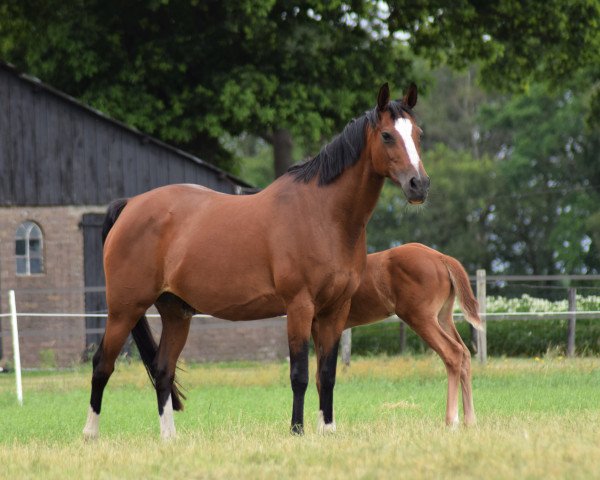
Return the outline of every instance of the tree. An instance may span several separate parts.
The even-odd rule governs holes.
[[[467,152],[455,151],[439,144],[435,148],[425,153],[424,163],[432,181],[430,192],[426,205],[420,208],[410,208],[398,188],[390,184],[386,185],[379,203],[368,226],[368,243],[371,251],[378,251],[409,242],[420,242],[460,259],[469,271],[473,271],[477,268],[487,268],[491,270],[498,253],[492,248],[494,235],[490,225],[493,221],[495,208],[492,200],[496,191],[497,182],[494,161],[489,157],[475,158]]]
[[[374,91],[386,80],[397,86],[408,83],[410,71],[403,49],[396,47],[393,38],[383,33],[377,5],[371,2],[263,1],[192,2],[181,0],[163,0],[124,2],[112,0],[45,1],[26,0],[2,5],[0,28],[0,55],[30,73],[113,116],[227,168],[233,168],[231,154],[223,147],[222,137],[245,132],[264,138],[274,146],[276,174],[284,172],[292,161],[293,139],[298,138],[313,146],[373,103]]]
[[[534,81],[553,81],[561,84],[568,83],[576,70],[592,69],[597,77],[600,69],[600,3],[595,0],[575,0],[567,2],[560,0],[504,0],[492,2],[473,0],[448,1],[438,0],[387,0],[390,12],[388,23],[391,31],[403,31],[413,52],[438,62],[442,61],[459,68],[465,68],[477,59],[482,65],[481,76],[485,84],[501,89],[519,90],[525,85]]]
[[[309,151],[372,103],[373,90],[385,80],[400,89],[413,78],[408,50],[459,67],[480,59],[485,84],[519,88],[532,79],[547,78],[562,80],[578,69],[589,68],[598,73],[600,45],[598,24],[600,5],[593,0],[551,1],[546,2],[505,0],[499,2],[419,0],[358,1],[291,1],[285,0],[204,2],[181,0],[138,0],[130,2],[111,0],[36,1],[20,0],[0,4],[0,56],[28,72],[123,121],[229,169],[235,166],[231,154],[222,144],[225,134],[236,136],[243,132],[264,138],[274,146],[276,174],[280,174],[291,160],[294,143],[300,142]]]

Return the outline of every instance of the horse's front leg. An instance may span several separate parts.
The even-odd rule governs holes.
[[[317,324],[318,341],[313,334],[318,362],[318,384],[320,409],[317,430],[321,434],[332,433],[336,431],[333,410],[333,392],[335,384],[339,342],[347,319],[350,307],[350,300],[327,313],[318,315],[316,320]]]
[[[288,338],[290,357],[290,374],[291,386],[293,393],[293,405],[291,425],[291,434],[302,435],[304,432],[304,400],[308,382],[308,367],[309,341],[314,315],[314,305],[310,298],[297,298],[290,303],[287,310],[287,320]]]

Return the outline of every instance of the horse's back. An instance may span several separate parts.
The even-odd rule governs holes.
[[[178,296],[198,311],[232,319],[243,319],[261,318],[284,313],[284,307],[275,292],[270,264],[269,242],[262,225],[266,207],[260,195],[240,196],[223,194],[195,185],[180,184],[159,188],[130,199],[107,238],[104,261],[107,280],[107,289],[114,290],[113,285],[132,284],[144,303],[153,303],[160,293],[169,292]]]
[[[368,255],[366,268],[360,285],[352,300],[349,326],[374,322],[394,313],[401,315],[417,308],[438,311],[451,293],[451,285],[447,270],[443,261],[443,254],[422,244],[410,243],[398,247]]]

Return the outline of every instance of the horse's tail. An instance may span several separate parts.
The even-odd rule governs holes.
[[[154,387],[156,388],[156,363],[155,363],[158,347],[152,333],[146,316],[144,315],[138,321],[132,331],[133,338],[138,348],[139,354],[146,369],[149,377]],[[171,391],[171,396],[173,409],[177,411],[183,410],[183,404],[182,400],[186,397],[181,393],[176,378],[174,380]]]
[[[126,205],[128,200],[126,199],[118,199],[113,201],[109,206],[103,223],[102,230],[102,244],[104,245],[109,232],[114,225],[117,220],[123,209]]]
[[[158,347],[150,329],[146,316],[145,315],[140,318],[131,332],[138,349],[140,356],[154,387],[156,387],[156,368],[155,363]],[[103,223],[102,232],[102,243],[104,244],[109,232],[116,222],[119,216],[127,203],[128,199],[116,199],[109,206]],[[183,404],[181,399],[186,397],[179,391],[178,384],[174,381],[171,393],[173,408],[175,410],[183,410]]]
[[[471,287],[467,272],[459,261],[452,257],[444,255],[443,262],[448,271],[450,279],[461,308],[468,323],[469,323],[478,330],[483,330],[483,325],[478,313],[478,303]]]

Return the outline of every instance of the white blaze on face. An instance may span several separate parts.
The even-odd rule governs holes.
[[[419,173],[419,166],[421,162],[415,143],[412,136],[413,123],[409,119],[403,118],[398,118],[395,122],[395,127],[403,140],[410,162]]]

